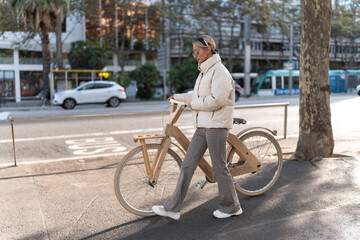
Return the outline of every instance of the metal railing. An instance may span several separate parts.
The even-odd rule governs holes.
[[[288,107],[290,104],[289,102],[286,102],[282,103],[275,103],[261,104],[243,105],[235,105],[234,108],[237,109],[255,108],[259,108],[276,107],[284,107],[284,139],[286,139],[287,135],[287,117]]]
[[[146,112],[144,113],[132,113],[114,114],[92,115],[70,116],[59,117],[39,118],[18,119],[14,119],[10,117],[7,120],[11,126],[12,140],[13,150],[14,166],[17,166],[16,155],[15,137],[14,132],[14,122],[26,122],[41,121],[64,120],[84,119],[93,118],[103,118],[114,117],[135,116],[156,115],[160,114],[164,114],[164,112]],[[287,136],[287,109],[290,104],[288,101],[284,103],[274,103],[264,104],[242,105],[235,105],[234,108],[237,109],[260,108],[275,107],[284,107],[284,138],[288,137]]]

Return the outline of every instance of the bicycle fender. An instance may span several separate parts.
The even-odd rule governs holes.
[[[267,128],[263,127],[250,127],[252,128],[248,128],[243,130],[237,134],[235,135],[239,138],[245,134],[252,131],[256,129],[261,129],[266,131],[270,133],[274,136],[277,136],[277,130],[271,130]]]

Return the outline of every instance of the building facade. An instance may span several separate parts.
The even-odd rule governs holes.
[[[0,37],[0,89],[3,100],[7,100],[19,102],[26,100],[40,99],[42,75],[43,67],[42,63],[41,42],[40,36],[37,34],[32,39],[22,43],[27,34],[23,32],[9,32],[5,31]],[[82,16],[70,15],[66,18],[66,28],[62,35],[64,58],[64,66],[69,68],[66,52],[69,52],[72,42],[80,40],[85,40],[85,26]],[[49,32],[49,38],[50,42],[49,46],[52,53],[56,52],[56,37],[54,32]]]
[[[89,40],[95,44],[105,47],[112,54],[104,71],[117,72],[121,71],[130,72],[140,65],[150,62],[157,65],[157,51],[162,41],[168,40],[167,51],[169,65],[181,64],[184,59],[191,57],[192,48],[191,41],[203,34],[208,34],[214,37],[218,45],[222,59],[231,72],[244,72],[244,22],[242,14],[233,23],[225,17],[222,22],[222,16],[216,16],[216,21],[209,16],[199,19],[192,18],[196,15],[190,8],[184,8],[181,13],[175,15],[179,18],[182,13],[188,24],[173,23],[169,20],[162,21],[157,9],[146,4],[130,5],[125,9],[121,8],[110,1],[103,1],[103,6],[99,5],[100,1],[87,1],[85,7],[85,12],[83,16],[72,14],[66,17],[66,26],[62,35],[64,59],[64,68],[70,68],[68,61],[67,54],[70,50],[72,41]],[[4,32],[0,37],[0,90],[2,98],[18,102],[30,99],[39,99],[41,90],[42,68],[41,39],[38,35],[24,44],[21,43],[26,34],[22,32]],[[264,33],[259,33],[253,27],[250,34],[251,60],[251,72],[262,73],[268,70],[280,69],[284,68],[284,64],[290,60],[294,62],[293,69],[298,69],[298,62],[300,55],[301,22],[292,22],[294,32],[285,34],[278,27],[272,26]],[[354,68],[360,68],[360,40],[356,39],[348,45],[340,43],[338,39],[331,39],[330,46],[330,69],[344,69],[344,62],[352,59]],[[50,52],[55,53],[55,33],[50,33]],[[300,10],[300,0],[294,0],[290,8]],[[253,19],[250,24],[258,24]],[[165,27],[164,31],[160,32],[160,27]],[[289,49],[293,49],[292,57]]]

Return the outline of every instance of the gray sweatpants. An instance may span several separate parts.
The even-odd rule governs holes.
[[[228,129],[204,128],[198,128],[195,133],[191,141],[185,158],[181,166],[181,171],[176,188],[173,194],[163,205],[166,210],[174,212],[180,212],[181,205],[187,193],[191,180],[196,169],[207,148],[209,149],[209,151],[216,180],[218,184],[219,198],[219,203],[218,210],[225,213],[234,213],[240,209],[240,204],[235,190],[233,181],[226,164],[226,142],[229,131]]]

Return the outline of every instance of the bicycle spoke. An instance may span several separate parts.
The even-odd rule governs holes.
[[[156,183],[152,186],[148,183],[149,179],[146,173],[142,151],[142,147],[137,147],[123,159],[117,171],[115,178],[115,191],[119,201],[128,211],[143,216],[153,215],[151,208],[154,205],[162,204],[164,200],[170,197],[176,187],[177,179],[180,173],[180,167],[181,161],[177,154],[173,150],[169,149],[165,157],[159,177]],[[161,150],[162,148],[160,144],[147,144],[148,154],[150,163],[153,164],[154,160],[157,155],[157,151]]]
[[[282,158],[281,149],[278,144],[275,138],[269,134],[265,132],[259,131],[250,132],[242,136],[241,139],[246,146],[261,163],[262,169],[253,173],[245,174],[238,176],[234,177],[234,183],[237,190],[245,195],[254,196],[261,194],[267,191],[276,181],[279,176],[282,166]],[[239,159],[234,149],[230,151],[228,160],[232,162],[236,162],[235,160]]]

